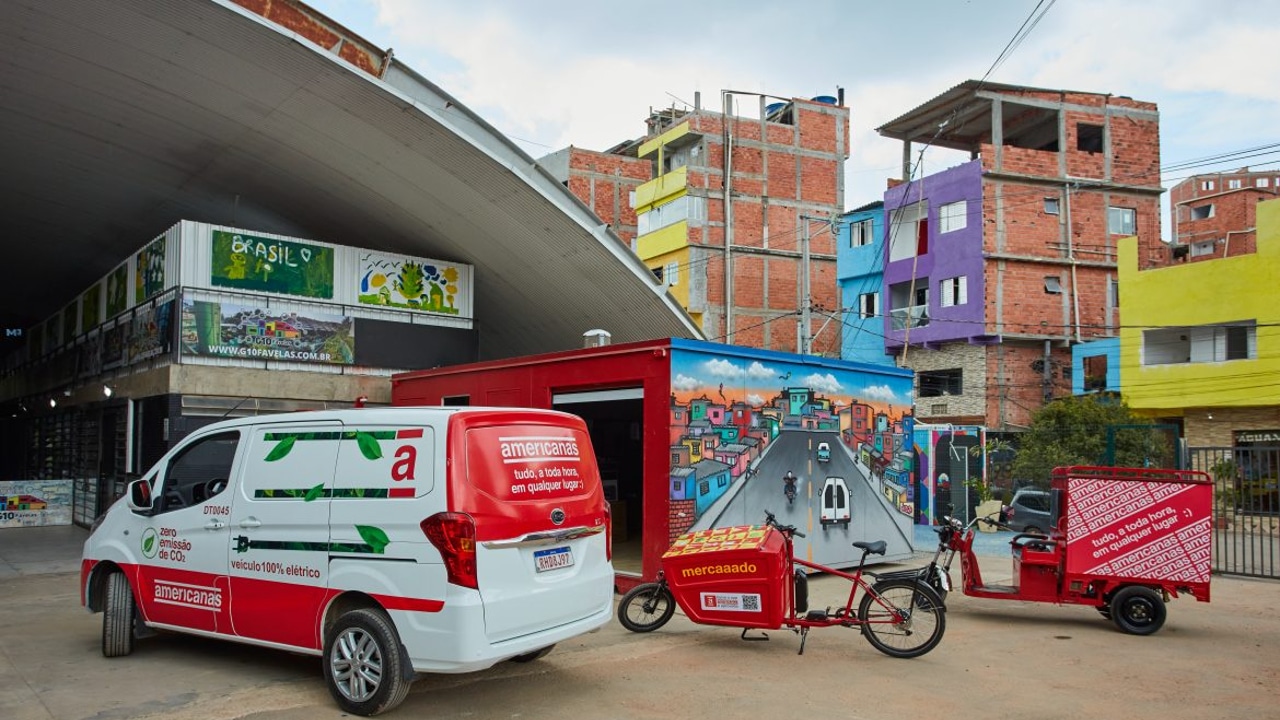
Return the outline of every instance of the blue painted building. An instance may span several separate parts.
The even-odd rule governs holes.
[[[1072,372],[1073,394],[1078,395],[1100,392],[1120,392],[1120,338],[1108,338],[1077,344],[1072,347]]]
[[[884,338],[883,271],[886,259],[883,202],[876,201],[843,214],[837,220],[837,275],[843,312],[841,359],[878,364],[892,364],[885,354]]]

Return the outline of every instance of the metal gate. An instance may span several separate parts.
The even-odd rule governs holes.
[[[1226,447],[1222,448],[1187,448],[1187,468],[1206,472],[1214,479],[1213,542],[1212,570],[1216,573],[1280,579],[1280,453],[1280,447]]]

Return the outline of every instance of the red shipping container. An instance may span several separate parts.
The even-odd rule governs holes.
[[[768,526],[733,526],[692,532],[679,536],[661,558],[663,572],[679,606],[697,623],[768,629],[780,629],[785,610],[787,583],[791,576],[785,558],[785,543],[781,534]]]

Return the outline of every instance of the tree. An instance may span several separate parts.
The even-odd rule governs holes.
[[[1141,467],[1150,465],[1154,456],[1163,456],[1166,446],[1164,438],[1152,427],[1132,427],[1145,422],[1132,414],[1126,405],[1118,400],[1098,395],[1086,395],[1062,398],[1045,405],[1033,416],[1031,428],[1023,435],[1020,449],[1013,463],[1013,476],[1047,486],[1052,471],[1055,467],[1077,465],[1099,465],[1107,462],[1108,428],[1115,428],[1115,466]]]

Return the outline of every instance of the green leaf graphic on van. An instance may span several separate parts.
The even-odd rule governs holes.
[[[156,536],[153,534],[148,536],[144,539],[142,548],[145,555],[150,556],[156,540]]]
[[[285,457],[291,450],[296,442],[297,437],[293,435],[288,435],[283,438],[268,454],[265,459],[266,462],[271,462],[279,460]]]
[[[376,460],[381,458],[382,454],[379,442],[370,433],[361,431],[356,431],[356,440],[362,454],[369,460]]]
[[[385,548],[390,542],[389,538],[383,530],[375,526],[356,525],[356,530],[364,541],[373,548],[373,552],[377,554],[383,554]]]
[[[304,497],[304,501],[309,502],[321,497],[325,495],[323,483],[316,485],[308,490],[307,491]]]

